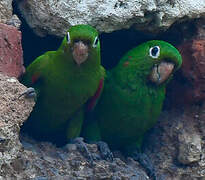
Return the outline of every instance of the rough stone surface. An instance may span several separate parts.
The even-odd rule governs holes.
[[[76,146],[76,144],[70,144],[61,148],[57,148],[52,144],[45,142],[37,142],[23,135],[21,138],[21,142],[23,146],[18,154],[18,156],[8,163],[2,165],[1,168],[0,175],[2,179],[61,179],[109,179],[113,180],[122,179],[126,180],[135,179],[146,180],[150,179],[138,163],[131,158],[126,158],[119,154],[115,153],[115,157],[113,162],[102,160],[97,148],[94,144],[87,145],[89,150],[95,158],[93,165],[88,161],[88,158],[85,153]],[[149,133],[145,141],[144,151],[148,156],[154,165],[159,174],[166,180],[192,180],[205,178],[205,140],[205,122],[204,106],[194,106],[188,109],[167,111],[163,112],[157,125]],[[185,152],[182,156],[184,161],[178,160],[179,154]],[[181,148],[181,146],[188,147],[188,150]],[[185,161],[187,165],[183,165]]]
[[[21,22],[17,15],[14,14],[11,18],[11,19],[8,20],[6,24],[9,25],[11,25],[15,27],[19,30],[20,30]]]
[[[0,55],[1,53],[0,60],[0,72],[5,74],[9,76],[19,77],[24,71],[25,70],[23,64],[23,53],[21,43],[21,32],[16,29],[15,27],[3,24],[0,24]]]
[[[179,147],[178,160],[183,164],[191,164],[191,163],[200,161],[200,159],[202,152],[201,141],[201,137],[197,134],[193,134],[192,135],[193,131],[187,132],[183,130],[181,134],[178,135],[179,143]]]
[[[62,148],[57,148],[49,143],[45,143],[36,142],[26,137],[22,138],[22,143],[24,148],[16,159],[11,162],[8,166],[2,168],[0,175],[3,178],[12,179],[54,179],[58,180],[77,179],[124,179],[126,180],[131,179],[136,179],[147,180],[149,179],[142,169],[139,168],[139,164],[137,162],[130,158],[125,162],[116,157],[113,162],[102,160],[95,160],[92,166],[85,156],[84,156],[83,152],[81,152],[75,148],[71,148],[67,149],[66,147]],[[88,145],[89,150],[94,154],[99,155],[96,145]],[[75,146],[75,144],[72,145]]]
[[[202,132],[202,137],[205,139],[205,103],[204,103],[201,108],[199,115],[200,118],[204,120],[204,121],[200,121],[199,125],[200,129],[201,134]]]
[[[20,99],[18,99],[18,97],[21,93],[25,91],[26,87],[19,83],[17,79],[8,77],[1,74],[0,75],[0,168],[1,166],[0,175],[1,173],[2,167],[4,167],[13,160],[16,159],[21,149],[21,145],[19,141],[19,136],[20,126],[28,117],[34,105],[34,101],[30,100]]]
[[[173,105],[173,107],[180,106],[189,106],[193,104],[198,104],[204,102],[205,98],[205,18],[195,22],[196,28],[196,32],[194,36],[184,40],[184,42],[177,47],[179,50],[182,56],[183,60],[182,66],[178,74],[179,79],[175,79],[170,83],[169,92],[170,101],[172,101]]]
[[[18,17],[15,14],[13,15],[12,1],[14,0],[0,0],[0,23],[2,23],[15,26],[18,30],[20,28],[21,22]]]
[[[42,36],[49,34],[60,36],[64,36],[65,32],[70,26],[78,24],[89,24],[97,28],[101,32],[110,32],[121,29],[128,28],[133,25],[138,29],[154,32],[166,29],[175,22],[178,21],[194,18],[205,17],[205,5],[204,0],[156,0],[147,0],[149,1],[139,0],[134,1],[132,0],[103,0],[99,1],[95,0],[78,0],[80,1],[72,0],[32,0],[20,0],[22,1],[17,1],[19,9],[30,26],[36,33]]]
[[[138,163],[131,158],[116,155],[113,162],[102,160],[98,151],[96,145],[87,145],[96,161],[91,165],[85,153],[79,150],[74,143],[62,148],[57,148],[52,144],[44,142],[37,142],[22,135],[20,144],[19,137],[19,133],[20,125],[26,120],[30,113],[34,104],[33,100],[27,100],[23,97],[19,99],[17,97],[27,89],[16,80],[17,79],[0,75],[0,173],[0,179],[31,179],[36,180],[57,179],[107,179],[116,180],[120,179],[127,180],[132,180],[136,179],[149,180],[148,176]],[[163,112],[157,125],[149,132],[145,141],[144,151],[148,156],[155,166],[157,171],[167,180],[186,180],[205,179],[205,117],[204,88],[204,47],[203,40],[205,38],[203,21],[199,23],[197,34],[193,39],[184,41],[182,52],[184,63],[180,73],[181,77],[180,82],[188,85],[179,86],[181,89],[181,95],[173,96],[175,102],[182,97],[183,102],[177,110],[173,108]],[[104,18],[104,24],[114,29],[129,26],[126,24],[120,26],[117,20],[117,24],[113,23],[113,13],[110,17],[111,26]],[[59,26],[59,31],[53,30],[47,27],[42,31],[36,30],[40,32],[47,32],[62,35],[63,24]],[[178,4],[185,1],[166,1],[172,6],[175,11]],[[116,5],[116,9],[126,9],[123,0]],[[152,21],[153,15],[151,10],[147,10],[146,18],[149,14]],[[40,7],[44,8],[44,3],[53,2],[54,1],[42,1]],[[75,5],[83,1],[69,1]],[[173,91],[178,91],[178,87],[175,83]],[[33,2],[20,0],[26,4]],[[96,21],[96,27],[101,27]],[[163,8],[163,0],[157,3],[161,3]],[[45,24],[47,23],[47,18],[45,15]],[[100,2],[111,3],[107,1],[98,1]],[[193,96],[199,91],[198,96]],[[198,105],[190,105],[196,102]],[[0,51],[2,44],[0,40]],[[91,7],[96,3],[92,2]],[[123,24],[124,20],[123,17],[121,23]],[[35,0],[37,4],[40,0]],[[14,53],[9,50],[9,54]],[[34,26],[39,28],[43,28],[39,26]],[[41,19],[37,20],[42,23]],[[127,1],[128,5],[131,1]],[[58,13],[54,16],[58,17]],[[132,23],[131,19],[128,23]],[[10,27],[5,25],[2,27]],[[64,2],[60,0],[59,3]],[[31,14],[34,13],[32,9]],[[90,12],[88,10],[88,17]],[[142,21],[146,20],[142,18]]]
[[[0,3],[0,23],[6,23],[12,16],[12,0],[1,0]]]
[[[188,41],[187,41],[182,45],[179,48],[183,58],[182,73],[182,74],[186,79],[189,83],[192,88],[187,89],[185,92],[186,100],[193,103],[201,101],[205,99],[205,38],[203,39],[197,39],[199,38]]]
[[[146,146],[144,151],[148,154],[150,158],[157,168],[159,172],[165,176],[167,180],[185,180],[205,179],[205,149],[204,132],[202,134],[202,129],[204,131],[205,125],[204,106],[193,106],[186,109],[182,109],[167,111],[163,112],[160,118],[158,123],[149,134],[146,142]]]

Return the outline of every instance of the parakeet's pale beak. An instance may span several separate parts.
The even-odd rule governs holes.
[[[150,76],[150,80],[155,83],[159,85],[160,84],[167,80],[170,76],[173,71],[174,67],[174,64],[170,62],[167,62],[163,61],[159,64],[155,64],[155,65],[152,70]]]
[[[84,43],[81,41],[77,41],[79,42],[75,42],[73,46],[73,50],[72,54],[75,61],[78,65],[82,64],[88,57],[88,46]]]

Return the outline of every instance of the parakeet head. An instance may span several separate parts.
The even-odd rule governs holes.
[[[148,46],[149,50],[149,51],[148,55],[150,60],[153,61],[153,64],[151,72],[149,78],[153,83],[160,84],[166,81],[171,75],[175,71],[180,67],[182,63],[182,59],[180,54],[177,49],[170,44],[166,42],[153,40],[154,41],[149,41],[146,46]]]
[[[160,85],[167,81],[176,70],[180,67],[182,63],[182,59],[180,54],[177,49],[170,44],[166,42],[158,40],[153,40],[144,43],[129,51],[122,59],[118,65],[118,68],[121,68],[121,71],[127,72],[127,78],[126,76],[127,81],[131,81],[133,82],[141,79],[144,81],[152,82],[150,83],[152,84]],[[126,73],[122,73],[120,74],[124,74]],[[137,77],[141,78],[137,79]]]
[[[64,51],[66,53],[69,55],[72,55],[73,58],[72,58],[77,65],[80,65],[84,63],[89,59],[91,59],[89,57],[97,55],[100,53],[100,44],[99,40],[98,33],[94,28],[88,25],[75,25],[77,26],[72,26],[67,32],[62,43],[61,47]]]

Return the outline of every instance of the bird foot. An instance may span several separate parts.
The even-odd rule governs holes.
[[[149,158],[145,153],[140,153],[136,151],[136,152],[133,153],[132,158],[140,163],[140,164],[147,172],[149,176],[150,177],[151,177],[155,180],[164,180],[167,179],[163,176],[165,175],[162,175],[158,174],[158,173],[153,164]]]
[[[37,96],[34,88],[30,87],[29,88],[28,87],[26,91],[25,91],[21,94],[20,94],[18,98],[23,97],[21,96],[25,96],[27,98],[32,98],[36,99]]]
[[[94,159],[91,153],[88,149],[86,143],[85,144],[83,140],[85,140],[81,137],[78,137],[73,139],[72,138],[71,143],[76,144],[76,145],[79,150],[80,151],[86,154],[86,158],[87,157],[90,164],[93,165]]]
[[[96,142],[96,143],[103,159],[108,160],[112,162],[113,160],[113,154],[110,149],[107,143],[102,141],[100,141]]]

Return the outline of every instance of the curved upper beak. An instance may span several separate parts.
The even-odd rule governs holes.
[[[159,64],[155,64],[151,72],[150,76],[150,80],[155,83],[159,85],[160,84],[164,82],[169,78],[172,73],[174,69],[174,63],[170,62],[163,61]]]
[[[75,42],[73,46],[73,49],[72,54],[75,61],[78,65],[79,65],[86,61],[88,57],[88,47],[84,42],[80,41],[76,42]]]

